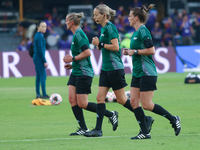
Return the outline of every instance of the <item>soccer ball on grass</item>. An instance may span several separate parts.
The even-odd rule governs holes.
[[[62,102],[62,98],[60,94],[56,93],[55,93],[51,95],[49,99],[52,105],[58,105]]]

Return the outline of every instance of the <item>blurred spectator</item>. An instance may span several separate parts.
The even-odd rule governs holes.
[[[182,42],[182,38],[178,30],[177,30],[175,35],[174,36],[174,42],[175,46],[179,46],[183,44]]]
[[[194,34],[193,28],[189,21],[188,15],[185,15],[183,18],[183,20],[181,24],[180,28],[182,39],[183,45],[192,45],[193,41],[192,38],[192,34]]]
[[[100,36],[101,30],[101,25],[98,24],[96,28],[97,34],[97,36]]]
[[[82,29],[87,36],[92,30],[90,26],[88,24],[86,20],[83,22],[83,26]]]
[[[149,16],[149,17],[147,21],[146,26],[149,30],[150,32],[152,28],[153,28],[154,24],[156,21],[157,11],[152,9],[151,11],[150,9]]]
[[[58,15],[57,8],[55,6],[52,10],[52,18],[55,19],[59,16]]]
[[[59,17],[57,16],[56,18],[52,19],[52,27],[61,27],[61,21]]]
[[[178,16],[178,12],[177,9],[173,9],[173,12],[170,16],[173,21],[176,21]]]
[[[45,21],[44,19],[45,23],[46,21],[47,27],[46,33],[48,34],[52,33],[50,34],[55,34],[55,30],[54,32],[53,27],[52,15],[48,13],[46,14],[45,15]]]
[[[87,21],[84,21],[82,29],[84,31],[88,38],[90,44],[92,42],[92,38],[96,36],[96,34],[94,34],[94,32],[88,24]]]
[[[119,6],[118,10],[116,12],[116,16],[119,20],[119,21],[122,25],[123,21],[123,17],[124,11],[124,6],[120,5],[122,6]]]
[[[168,37],[167,34],[164,34],[163,38],[162,36],[161,45],[162,47],[171,46],[172,46],[172,42],[171,38]]]
[[[27,50],[26,47],[26,41],[23,39],[22,39],[19,46],[17,47],[16,51],[26,51]]]
[[[200,12],[196,12],[198,13],[194,13],[195,17],[194,27],[195,31],[195,42],[200,43]]]
[[[61,20],[58,14],[57,9],[55,6],[52,10],[52,27],[61,27]]]
[[[135,31],[135,29],[134,28],[130,26],[130,23],[127,16],[126,16],[124,20],[123,25],[125,29],[125,33],[126,32],[130,33]]]
[[[130,10],[133,8],[137,7],[141,7],[142,6],[142,2],[141,2],[137,0],[132,0],[134,1],[130,4],[129,9]]]
[[[118,18],[115,18],[114,20],[114,24],[118,30],[119,33],[123,33],[124,35],[125,31],[124,28],[120,22]]]
[[[63,34],[61,39],[58,43],[58,48],[61,49],[65,50],[66,49],[70,49],[71,45],[71,43],[68,39],[67,35],[64,34],[64,36]]]
[[[179,28],[180,28],[183,18],[182,12],[179,12],[176,20],[176,27]]]
[[[165,31],[163,37],[162,36],[161,46],[165,46],[163,47],[168,46],[172,46],[172,34],[173,36],[172,31],[172,20],[169,16],[168,18],[165,22]]]
[[[190,14],[187,13],[186,9],[182,9],[182,12],[183,16],[187,15],[188,17],[189,20],[190,18]]]
[[[22,36],[23,39],[27,39],[25,38],[31,39],[32,38],[34,33],[36,29],[36,25],[35,24],[28,21],[23,21],[19,23],[18,28],[18,34]]]
[[[159,22],[155,22],[155,24],[151,31],[152,36],[153,40],[155,46],[160,46],[161,45],[162,33],[162,29],[160,27],[160,23]]]
[[[126,48],[130,49],[130,45],[131,39],[132,34],[130,33],[126,33],[124,36],[124,38],[121,42],[121,48]]]

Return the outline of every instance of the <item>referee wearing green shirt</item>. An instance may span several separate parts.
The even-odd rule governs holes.
[[[91,131],[84,134],[84,136],[91,137],[95,137],[102,136],[102,124],[106,106],[105,105],[105,99],[106,95],[110,88],[112,88],[116,96],[117,100],[118,103],[122,105],[133,113],[134,111],[130,103],[130,99],[128,101],[125,95],[125,88],[123,87],[127,86],[127,84],[125,80],[125,77],[124,66],[121,59],[121,51],[118,32],[116,26],[115,28],[114,24],[109,21],[111,17],[115,15],[115,10],[113,10],[106,5],[105,4],[101,4],[97,6],[96,6],[93,13],[95,22],[102,25],[100,39],[96,37],[94,37],[92,42],[96,47],[97,45],[97,49],[102,50],[102,67],[100,75],[99,84],[99,88],[97,98],[97,118],[96,127]],[[118,123],[117,118],[113,115],[113,120],[114,120],[118,126]],[[148,123],[149,127],[151,125],[151,121],[149,118]],[[116,116],[118,117],[118,112],[115,111]],[[117,126],[115,126],[114,131],[116,130]],[[146,117],[147,119],[150,117]]]
[[[84,14],[82,13],[71,13],[66,16],[66,23],[67,29],[71,30],[73,34],[73,37],[71,47],[72,56],[70,55],[66,55],[63,59],[64,62],[68,64],[64,64],[66,69],[72,69],[72,73],[71,74],[67,86],[68,84],[69,90],[69,101],[71,105],[73,113],[79,124],[80,128],[75,132],[70,134],[71,136],[76,135],[82,135],[87,132],[89,131],[85,123],[82,108],[95,113],[97,112],[97,104],[90,102],[88,102],[88,96],[91,92],[91,85],[94,74],[90,59],[91,53],[89,47],[89,42],[87,37],[80,27],[79,29],[79,27],[81,18],[82,18]],[[113,120],[113,118],[117,118],[115,114],[116,113],[110,112],[112,111],[105,110],[105,116],[108,117],[113,126],[114,129],[116,125],[116,120]],[[68,63],[72,62],[72,65]]]
[[[131,139],[151,139],[150,131],[147,126],[145,120],[145,116],[142,107],[147,110],[148,110],[165,117],[169,120],[173,127],[175,132],[176,137],[180,132],[181,128],[180,121],[180,116],[172,116],[169,112],[159,105],[152,102],[153,95],[155,90],[157,90],[156,86],[157,78],[157,73],[155,65],[152,57],[155,53],[155,49],[153,44],[151,35],[149,31],[144,24],[148,18],[148,14],[149,10],[153,8],[155,4],[150,4],[147,10],[145,6],[133,8],[130,12],[129,17],[130,26],[134,27],[136,31],[133,34],[131,38],[130,49],[124,49],[122,54],[132,56],[133,70],[132,74],[131,89],[131,104],[134,110],[136,118],[139,124],[141,129],[139,134]],[[140,105],[141,100],[142,108]]]

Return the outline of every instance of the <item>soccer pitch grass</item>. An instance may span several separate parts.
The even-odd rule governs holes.
[[[69,77],[47,77],[47,92],[50,96],[53,93],[58,93],[63,97],[63,102],[58,106],[42,106],[28,107],[31,105],[31,101],[35,98],[35,77],[13,78],[0,78],[0,91],[1,95],[0,104],[0,150],[56,150],[74,150],[82,149],[80,150],[124,150],[128,149],[169,150],[194,150],[199,149],[200,143],[200,84],[184,84],[186,73],[181,74],[175,73],[168,73],[164,74],[159,74],[157,85],[158,90],[154,94],[153,102],[161,105],[171,113],[181,117],[182,130],[179,136],[175,136],[174,130],[168,120],[163,117],[147,111],[145,111],[146,115],[152,116],[155,120],[151,132],[152,138],[147,140],[130,140],[131,137],[136,136],[139,132],[139,126],[136,121],[134,114],[129,111],[122,106],[116,103],[106,103],[106,108],[109,110],[117,110],[119,113],[119,125],[117,131],[112,131],[112,125],[108,123],[108,119],[104,116],[103,127],[103,137],[93,138],[88,138],[81,136],[69,136],[70,133],[75,131],[78,125],[72,112],[68,99],[68,89],[66,85]],[[88,128],[91,129],[96,125],[96,114],[84,110],[85,120]],[[94,76],[92,88],[92,93],[88,99],[92,102],[96,102],[96,97],[98,90],[98,82],[99,76]],[[127,73],[126,80],[129,85],[126,87],[126,91],[130,89],[131,75]]]

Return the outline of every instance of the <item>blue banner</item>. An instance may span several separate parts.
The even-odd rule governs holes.
[[[176,68],[178,73],[187,72],[200,72],[200,46],[177,46],[176,49],[178,55],[176,57]],[[180,59],[180,58],[183,60],[182,62]],[[185,64],[185,65],[182,63],[183,61]]]

